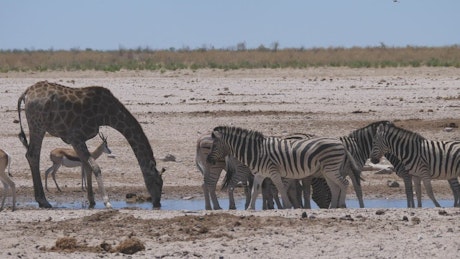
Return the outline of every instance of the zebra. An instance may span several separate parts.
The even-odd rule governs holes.
[[[289,179],[283,178],[283,181],[288,189],[288,195],[295,208],[300,207],[304,208],[311,209],[310,196],[313,201],[317,204],[319,208],[329,208],[331,200],[331,194],[330,189],[325,179],[320,175],[317,177],[309,176],[299,180],[295,179]],[[302,133],[295,133],[280,137],[287,140],[296,140],[317,138],[318,136],[312,134]],[[357,187],[354,184],[355,191],[358,191]],[[296,198],[292,197],[297,194]],[[351,178],[354,179],[354,177],[350,175]]]
[[[362,167],[370,155],[372,147],[372,142],[377,130],[377,128],[380,124],[389,125],[395,125],[389,121],[377,121],[352,132],[347,136],[340,138],[353,156],[360,169],[362,169]],[[393,166],[398,177],[402,178],[404,183],[407,203],[407,207],[411,208],[415,207],[413,196],[413,185],[412,183],[413,177],[409,174],[404,165],[397,157],[390,153],[386,153],[384,156]],[[455,204],[458,204],[459,200],[459,195],[460,185],[457,179],[451,179],[449,182],[450,186],[454,193],[455,199]],[[417,180],[414,176],[414,180],[416,183],[416,190],[418,205],[418,207],[421,207],[421,197],[420,182],[417,188]],[[357,200],[362,201],[359,196]],[[360,192],[356,191],[358,196]]]
[[[460,141],[436,141],[428,140],[417,133],[401,128],[391,124],[382,124],[378,126],[376,134],[374,138],[371,154],[371,163],[378,163],[383,154],[390,153],[402,162],[409,173],[414,179],[417,197],[419,207],[421,207],[421,181],[423,181],[427,193],[437,208],[441,206],[435,198],[433,192],[431,184],[431,179],[443,179],[448,180],[454,195],[454,206],[458,206],[458,198],[460,190],[457,177],[460,175]]]
[[[236,209],[236,206],[234,196],[234,188],[240,181],[242,184],[244,189],[246,200],[245,208],[248,207],[251,196],[250,189],[252,188],[253,176],[249,168],[242,164],[232,156],[228,156],[218,161],[214,165],[207,162],[206,158],[212,146],[212,139],[210,134],[206,134],[199,137],[197,141],[197,146],[195,162],[197,167],[203,176],[203,182],[202,187],[205,200],[205,210],[218,210],[222,209],[217,198],[216,191],[216,187],[222,171],[223,170],[227,171],[222,189],[227,189],[229,198],[229,209]],[[273,199],[277,204],[280,208],[280,202],[277,195],[274,194],[273,185],[268,181],[263,183],[263,189],[262,187],[264,209],[274,209]]]
[[[389,125],[393,125],[393,123],[389,121],[378,121],[353,131],[346,136],[340,137],[340,139],[344,144],[352,155],[359,169],[362,170],[371,153],[373,140],[376,133],[377,129],[380,124]],[[404,166],[398,158],[389,153],[384,155],[393,166],[395,171],[398,176],[403,179],[404,183],[407,202],[407,207],[410,208],[414,207],[413,192],[412,178],[407,171]],[[362,203],[363,199],[358,197],[363,195],[361,190],[357,190],[356,193],[362,209],[365,205]],[[355,185],[361,187],[362,186],[359,184]],[[360,181],[360,178],[356,179]]]
[[[311,195],[313,201],[317,204],[319,208],[328,208],[331,200],[330,190],[325,179],[322,176],[316,177],[309,176],[300,180],[301,184],[299,184],[297,180],[295,180],[287,185],[292,186],[297,183],[296,191],[299,191],[295,200],[299,203],[301,207],[311,209],[310,198],[310,185],[313,191]],[[373,134],[368,139],[366,144],[360,144],[364,141],[355,139],[361,139],[366,137],[362,132],[366,130],[367,132],[367,127],[350,134],[350,137],[346,136],[339,139],[346,145],[350,152],[361,154],[361,157],[353,157],[361,160],[362,164],[360,163],[361,168],[369,157]],[[351,172],[347,172],[343,175],[351,178],[361,209],[364,205],[361,184],[360,182],[361,178],[360,174],[356,175]],[[317,137],[315,135],[303,133],[296,133],[281,137],[288,140],[311,139]],[[358,151],[363,148],[367,150],[365,154],[362,154]],[[288,193],[292,202],[293,200],[292,193]],[[232,180],[231,174],[228,180],[226,175],[226,181]],[[265,192],[264,197],[270,195]],[[378,126],[372,126],[372,128],[376,128]],[[303,195],[303,203],[302,200],[302,193]]]
[[[247,177],[252,175],[247,167],[231,156],[226,157],[213,164],[208,163],[206,159],[212,147],[212,139],[209,133],[199,137],[197,141],[197,146],[195,162],[197,167],[203,176],[203,182],[202,187],[205,200],[205,210],[218,210],[222,209],[217,198],[216,191],[216,187],[222,171],[230,172],[230,174],[234,175],[233,179],[230,181],[222,188],[228,188],[229,204],[229,209],[236,209],[236,206],[233,193],[234,187],[237,183],[241,182],[243,185],[246,197],[246,204],[245,209],[248,205],[250,200],[250,189],[253,179]]]
[[[215,164],[220,159],[228,155],[233,155],[241,162],[248,166],[255,175],[254,183],[250,205],[249,209],[255,209],[255,200],[260,190],[260,184],[264,178],[269,177],[274,183],[281,195],[284,208],[289,208],[293,205],[288,199],[286,190],[283,185],[281,177],[296,179],[304,178],[308,176],[321,174],[325,177],[327,182],[331,189],[332,198],[330,208],[345,207],[345,198],[348,181],[340,172],[344,170],[345,160],[346,157],[351,164],[353,169],[357,171],[353,159],[339,139],[325,138],[316,138],[308,140],[287,140],[274,137],[265,137],[262,133],[237,127],[229,127],[221,126],[215,128],[212,133],[213,145],[206,161]]]
[[[316,203],[319,208],[329,208],[331,200],[331,193],[326,181],[323,177],[313,177],[309,176],[300,180],[283,178],[283,182],[288,192],[288,196],[295,209],[296,208],[304,208],[311,209],[310,198],[310,192],[311,194],[311,199]],[[230,168],[228,162],[226,166],[229,167],[225,176],[222,188],[223,189],[230,185],[235,186],[238,181],[242,181],[239,178],[245,179],[245,175],[250,172],[249,168],[242,164],[237,159],[232,159]],[[274,209],[275,202],[277,206],[280,209],[282,206],[278,197],[278,191],[274,185],[270,178],[264,178],[262,185],[262,193],[263,199],[262,206],[263,210],[270,209]],[[295,133],[280,137],[288,140],[309,139],[317,137],[315,135],[303,133]],[[253,174],[247,176],[249,180],[249,188],[252,188]],[[246,208],[249,207],[247,203],[251,196],[246,193]],[[356,193],[362,188],[354,186]],[[245,194],[247,189],[248,185],[245,185]],[[232,199],[230,195],[233,192],[229,192],[229,198]],[[362,198],[362,196],[357,195],[357,196]],[[232,205],[232,200],[229,201]]]
[[[359,203],[360,208],[364,208],[363,195],[361,185],[361,172],[367,160],[369,159],[372,146],[373,137],[375,134],[377,126],[382,123],[392,123],[388,121],[378,121],[370,124],[366,126],[353,131],[347,135],[339,137],[339,139],[350,153],[354,160],[356,164],[359,171],[359,175],[355,175],[350,172],[348,172],[353,184]],[[352,169],[348,168],[346,169],[349,171]]]

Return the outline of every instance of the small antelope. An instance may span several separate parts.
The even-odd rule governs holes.
[[[86,186],[86,173],[79,158],[74,149],[68,148],[56,148],[50,152],[50,160],[54,163],[51,167],[46,170],[45,175],[45,190],[49,191],[47,187],[47,179],[50,172],[54,182],[59,192],[62,191],[58,185],[55,176],[58,169],[62,166],[71,168],[76,167],[81,167],[82,185],[82,190],[85,190]],[[102,143],[91,153],[91,157],[95,159],[99,158],[103,153],[112,154],[112,153],[107,144],[107,139],[101,134],[98,135],[102,138]],[[112,155],[108,157],[114,158],[116,156]]]
[[[4,151],[0,149],[0,180],[3,184],[4,188],[3,193],[2,203],[1,204],[0,211],[3,210],[4,205],[6,198],[8,188],[10,187],[12,191],[13,200],[13,204],[12,211],[16,210],[15,209],[16,203],[16,191],[14,182],[10,179],[11,173],[10,175],[10,170],[11,156]],[[8,166],[8,174],[6,174],[5,170]]]

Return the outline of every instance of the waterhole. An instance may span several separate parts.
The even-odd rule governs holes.
[[[205,210],[205,205],[204,200],[200,199],[170,199],[170,200],[161,200],[162,205],[161,210]],[[406,208],[407,204],[406,200],[384,199],[371,199],[367,200],[364,200],[365,208]],[[115,209],[152,209],[152,204],[149,202],[133,203],[129,203],[125,201],[111,201],[112,207]],[[62,209],[88,209],[88,203],[85,201],[78,201],[80,202],[57,203],[51,202],[53,208]],[[346,201],[347,207],[350,208],[359,208],[358,200],[352,199]],[[438,201],[442,207],[453,207],[453,200],[438,200]],[[244,210],[245,199],[239,199],[235,201],[238,210]],[[429,200],[422,200],[423,208],[433,208],[434,206],[433,201]],[[228,199],[222,198],[218,200],[220,205],[223,209],[228,209]],[[34,207],[38,207],[37,202],[32,202],[23,204],[21,206]],[[101,202],[97,202],[95,208],[98,209],[103,209],[105,205]],[[260,198],[256,203],[256,210],[261,210],[262,206]],[[313,201],[312,203],[312,209],[319,209]]]

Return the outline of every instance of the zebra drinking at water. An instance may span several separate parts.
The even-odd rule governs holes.
[[[266,177],[270,177],[281,194],[284,208],[290,208],[292,205],[287,196],[287,192],[283,185],[281,177],[294,179],[298,179],[317,174],[322,174],[325,178],[331,190],[332,199],[330,208],[345,207],[345,198],[348,182],[341,173],[344,169],[345,161],[347,157],[351,164],[353,169],[356,169],[353,159],[339,139],[323,138],[317,138],[309,140],[285,140],[274,137],[265,137],[262,133],[235,127],[216,127],[212,133],[213,143],[212,149],[207,159],[210,163],[214,163],[223,157],[229,155],[233,155],[241,162],[248,166],[255,175],[255,178],[251,200],[250,209],[254,209],[255,200],[260,190],[260,184],[262,179]]]
[[[421,190],[420,183],[422,180],[428,195],[437,208],[441,206],[435,198],[433,192],[431,184],[431,179],[443,179],[448,180],[454,193],[454,197],[458,198],[459,192],[457,179],[460,174],[460,141],[434,141],[428,140],[416,133],[398,127],[393,125],[386,125],[379,125],[375,136],[371,153],[371,163],[378,163],[382,155],[389,153],[395,156],[405,167],[414,178],[416,185],[417,198],[421,208]],[[457,200],[453,206],[458,206]]]

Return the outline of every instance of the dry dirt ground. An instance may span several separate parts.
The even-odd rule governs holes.
[[[447,126],[460,125],[460,74],[458,69],[446,68],[361,69],[318,68],[297,70],[283,69],[221,71],[213,70],[153,72],[131,71],[112,73],[86,71],[80,72],[8,73],[0,74],[0,147],[12,155],[11,172],[17,188],[17,211],[11,212],[11,198],[7,199],[6,208],[0,214],[0,257],[31,258],[74,258],[126,256],[135,251],[134,257],[169,257],[240,258],[244,257],[293,258],[318,257],[350,258],[363,257],[383,258],[456,257],[460,251],[460,210],[456,208],[397,209],[393,208],[366,209],[245,211],[229,211],[177,210],[119,209],[115,210],[97,209],[38,209],[34,202],[32,181],[24,150],[18,139],[17,98],[27,87],[43,79],[74,87],[97,85],[109,88],[134,115],[139,121],[152,145],[159,168],[165,167],[163,200],[174,199],[202,199],[201,184],[202,178],[194,163],[196,138],[219,125],[231,125],[257,130],[267,135],[281,135],[298,132],[334,137],[345,135],[353,130],[379,120],[392,120],[398,125],[436,140],[459,140],[458,129],[444,131]],[[132,151],[123,136],[111,128],[104,127],[100,129],[108,138],[109,145],[117,159],[111,159],[104,155],[98,160],[109,196],[113,201],[123,200],[127,193],[147,194],[139,167]],[[47,198],[51,203],[68,202],[85,202],[87,196],[81,190],[79,169],[60,168],[56,178],[64,192],[58,192],[50,178]],[[403,183],[394,175],[379,175],[365,171],[363,186],[365,199],[381,198],[404,199]],[[45,171],[50,165],[47,154],[55,147],[68,147],[59,139],[48,136],[44,140],[41,159],[41,172]],[[434,181],[436,198],[453,200],[446,181]],[[402,187],[388,188],[387,180],[398,180]],[[91,150],[101,141],[96,138],[87,142]],[[175,161],[163,161],[169,155],[175,156]],[[354,192],[349,188],[349,200],[354,198]],[[101,196],[96,193],[96,202],[101,203]],[[220,192],[219,197],[226,197],[225,192]],[[229,204],[221,204],[225,209]]]

